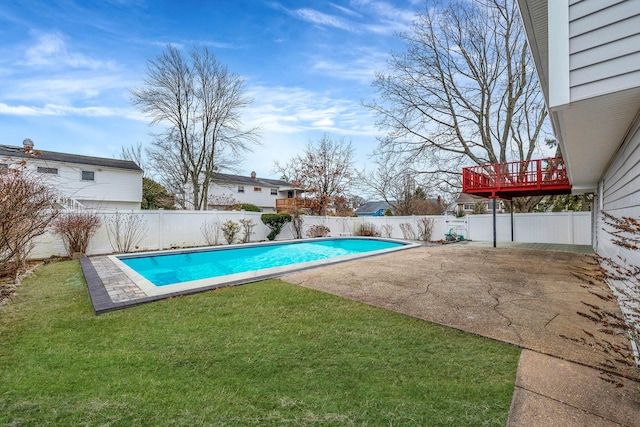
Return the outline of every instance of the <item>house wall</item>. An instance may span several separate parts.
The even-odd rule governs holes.
[[[614,259],[621,257],[626,260],[626,264],[640,266],[640,251],[631,251],[612,244],[610,232],[611,228],[606,225],[602,211],[619,218],[624,217],[631,217],[636,219],[640,218],[640,119],[638,119],[632,128],[628,139],[616,155],[599,184],[599,192],[593,200],[597,206],[594,231],[594,246],[599,255]]]
[[[276,203],[276,199],[283,198],[282,193],[275,195],[271,195],[271,189],[279,189],[276,187],[268,187],[256,184],[254,185],[234,183],[216,183],[210,186],[209,193],[210,197],[215,196],[219,196],[230,195],[241,203],[248,203],[253,204],[263,209],[264,212],[275,212]],[[238,193],[238,187],[241,184],[244,188],[244,193]],[[261,188],[261,191],[254,191],[254,187]]]
[[[112,168],[92,165],[85,165],[33,159],[29,159],[27,165],[28,169],[37,173],[38,167],[57,168],[59,174],[38,173],[44,179],[53,186],[60,195],[69,198],[75,199],[87,207],[95,209],[140,209],[142,197],[142,171]],[[94,172],[94,181],[82,181],[82,171]]]
[[[570,96],[571,102],[608,93],[636,87],[640,78],[640,15],[638,11],[639,0],[569,0],[569,46]]]
[[[640,251],[618,246],[613,243],[613,237],[610,233],[617,230],[607,224],[603,211],[617,218],[627,217],[637,221],[640,219],[640,118],[637,118],[629,133],[629,137],[617,153],[598,185],[598,193],[594,199],[596,206],[594,222],[594,247],[601,258],[612,260],[622,267],[612,269],[614,274],[626,269],[631,272],[640,268]],[[631,334],[637,364],[640,364],[640,323],[637,316],[640,311],[640,291],[637,276],[623,278],[609,278],[607,282],[616,296],[622,312],[626,315],[628,322],[635,334]],[[626,238],[632,237],[638,240],[640,236],[623,233],[621,237]],[[638,246],[632,241],[626,240],[630,244]]]

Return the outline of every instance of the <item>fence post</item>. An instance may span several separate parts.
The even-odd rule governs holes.
[[[163,250],[164,248],[164,219],[163,210],[158,210],[158,246],[159,250]]]
[[[569,240],[569,244],[575,244],[574,241],[574,220],[573,211],[568,211],[568,218]]]

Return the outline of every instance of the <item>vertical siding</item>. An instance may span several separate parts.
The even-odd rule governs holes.
[[[570,84],[571,100],[573,101],[638,86],[640,79],[640,0],[585,0],[569,4],[570,64]]]

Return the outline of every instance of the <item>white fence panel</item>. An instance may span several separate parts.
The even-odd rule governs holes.
[[[230,211],[150,211],[140,210],[123,212],[119,215],[137,215],[145,225],[146,232],[134,250],[139,251],[201,246],[208,245],[201,227],[206,223],[216,222],[221,225],[228,220],[237,222],[242,218],[254,220],[254,226],[250,241],[264,241],[270,230],[260,220],[261,213]],[[390,230],[392,238],[402,239],[406,237],[401,226],[410,228],[416,239],[420,239],[420,221],[426,218],[433,221],[432,241],[444,240],[450,229],[468,240],[493,241],[493,215],[484,215],[470,215],[461,219],[450,216],[358,217],[303,216],[303,237],[312,225],[324,225],[330,229],[329,235],[335,237],[353,234],[355,229],[366,223],[373,225],[379,234]],[[514,214],[514,241],[519,242],[579,244],[584,245],[591,244],[591,212],[562,212],[554,213]],[[60,237],[48,232],[36,239],[30,257],[36,259],[67,255]],[[100,212],[102,224],[95,236],[91,239],[88,251],[89,255],[109,254],[115,251],[110,242],[106,224],[117,214]],[[509,214],[496,215],[498,241],[511,241],[511,218]],[[292,227],[288,223],[277,237],[277,241],[293,239]],[[227,243],[220,233],[220,244]],[[241,230],[239,238],[244,235]]]

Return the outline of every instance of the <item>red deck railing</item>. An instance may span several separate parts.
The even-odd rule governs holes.
[[[535,160],[482,165],[463,168],[462,179],[463,193],[473,194],[485,197],[498,197],[506,199],[523,196],[566,194],[571,193],[571,185],[567,176],[563,158],[548,158]]]

